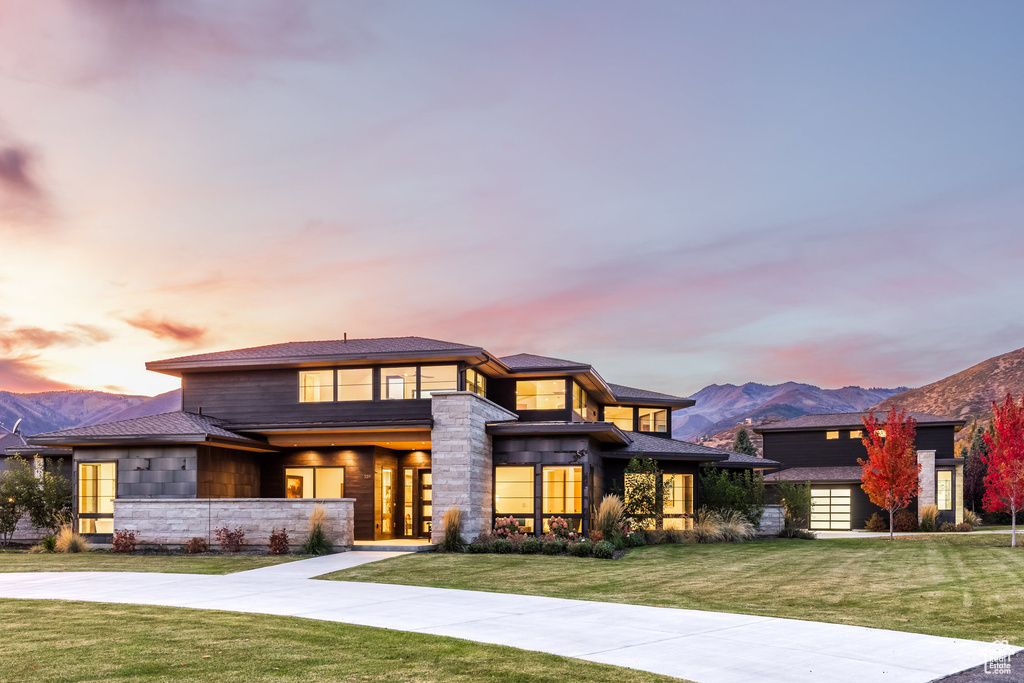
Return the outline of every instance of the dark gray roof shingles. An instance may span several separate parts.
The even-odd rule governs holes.
[[[235,439],[244,439],[248,438],[223,428],[216,419],[183,411],[177,411],[150,416],[97,424],[38,434],[36,438],[73,438],[78,437],[87,438],[160,436],[187,436],[204,435]]]
[[[512,370],[518,370],[578,368],[582,370],[591,368],[591,365],[573,361],[538,355],[526,353],[521,353],[499,358],[499,360]]]
[[[773,468],[778,467],[781,463],[771,460],[751,455],[733,452],[729,452],[729,458],[724,461],[720,461],[717,465],[735,465],[746,466],[751,465],[760,467]]]
[[[690,455],[729,456],[731,452],[694,443],[668,438],[655,436],[641,432],[627,432],[632,442],[624,447],[617,449],[613,452],[648,453],[658,453]]]
[[[860,481],[863,469],[859,466],[833,466],[831,467],[809,467],[791,468],[770,474],[765,476],[765,481]]]
[[[693,400],[691,399],[648,390],[635,388],[617,384],[609,383],[608,385],[611,389],[616,399],[620,401],[631,401],[645,400],[660,401],[689,402]]]
[[[772,431],[784,431],[792,429],[837,428],[855,428],[863,426],[861,418],[869,413],[866,412],[858,412],[854,413],[814,414],[801,416],[755,428],[755,432]],[[920,412],[908,412],[908,416],[914,417],[919,424],[938,423],[952,423],[963,422],[963,420]],[[875,412],[875,417],[884,422],[886,412]]]

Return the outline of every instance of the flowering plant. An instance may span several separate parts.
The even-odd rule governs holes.
[[[493,535],[497,538],[512,539],[512,537],[522,533],[521,527],[518,521],[514,517],[510,516],[506,518],[499,518],[495,520]]]
[[[563,540],[569,540],[574,539],[576,534],[571,529],[568,521],[560,517],[554,517],[549,520],[548,525],[551,533],[557,538]]]

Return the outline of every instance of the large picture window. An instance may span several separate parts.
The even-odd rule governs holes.
[[[582,515],[582,466],[556,466],[543,468],[543,515]]]
[[[386,400],[415,399],[417,390],[417,369],[414,365],[409,367],[381,367],[380,372],[380,398]]]
[[[115,462],[103,462],[99,463],[78,463],[78,493],[79,533],[98,534],[112,534],[114,506],[113,500],[116,496],[116,486],[117,468]]]
[[[434,392],[447,391],[453,391],[458,389],[458,367],[454,365],[446,365],[442,366],[420,366],[420,398],[430,398]]]
[[[639,431],[644,432],[668,432],[668,413],[667,409],[644,408],[639,408]]]
[[[693,501],[693,476],[689,474],[663,474],[663,529],[692,529]]]
[[[629,431],[633,431],[634,427],[633,422],[633,415],[634,411],[633,407],[611,406],[604,406],[604,420],[612,423],[621,430]]]
[[[301,468],[285,468],[285,476],[286,498],[343,498],[345,481],[344,467],[303,467]]]
[[[516,400],[517,410],[560,410],[566,407],[566,394],[565,380],[557,379],[555,380],[521,380],[516,382]]]
[[[535,478],[533,466],[500,466],[495,468],[495,515],[499,517],[514,516],[526,532],[532,533],[534,529],[534,517],[535,511],[534,494]]]
[[[344,368],[337,370],[337,401],[373,401],[373,368]]]
[[[316,370],[312,371],[299,371],[299,401],[304,403],[319,402],[330,402],[334,400],[334,370]]]

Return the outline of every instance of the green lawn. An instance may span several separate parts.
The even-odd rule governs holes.
[[[325,579],[406,584],[754,614],[860,625],[989,641],[1000,637],[1024,646],[1024,548],[1010,549],[1008,535],[928,536],[887,539],[815,540],[761,540],[739,545],[667,545],[635,549],[618,561],[542,556],[443,554],[427,553],[403,556],[327,575]]]
[[[0,600],[0,644],[0,681],[219,681],[528,681],[587,681],[664,682],[677,680],[651,674],[501,646],[487,645],[457,639],[286,617],[158,607],[38,600]]]
[[[0,572],[57,572],[80,571],[186,573],[197,574],[226,574],[300,559],[290,556],[246,555],[124,555],[101,551],[93,551],[77,554],[49,553],[31,554],[24,551],[10,551],[0,551]]]

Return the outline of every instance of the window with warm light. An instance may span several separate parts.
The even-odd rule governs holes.
[[[102,462],[98,463],[78,463],[78,501],[79,533],[98,534],[112,534],[114,506],[113,500],[116,496],[117,467],[115,462]]]
[[[850,438],[853,439],[859,439],[863,438],[863,431],[861,430],[851,430],[850,433]]]
[[[588,398],[586,393],[578,383],[574,382],[572,383],[573,391],[573,411],[580,417],[585,420],[587,419],[587,404]]]
[[[454,365],[446,365],[442,366],[420,366],[420,398],[430,398],[434,392],[449,391],[454,391],[458,389],[458,367]]]
[[[693,521],[693,476],[688,474],[663,474],[663,529],[691,530]]]
[[[285,498],[343,498],[345,478],[344,473],[344,467],[302,467],[302,468],[285,468]]]
[[[835,440],[839,439],[839,431],[826,431],[826,440]]]
[[[555,466],[543,468],[543,515],[575,515],[582,514],[582,467],[576,466]]]
[[[486,397],[487,389],[487,377],[473,369],[468,369],[466,372],[466,390],[477,394],[482,397]]]
[[[337,401],[373,401],[373,368],[368,368],[346,369],[337,369]]]
[[[640,408],[638,412],[639,424],[639,431],[644,432],[667,432],[668,428],[668,409]]]
[[[604,406],[604,421],[612,423],[621,430],[629,431],[633,431],[633,417],[634,409],[631,407],[615,406]]]
[[[495,499],[494,504],[495,516],[500,517],[514,516],[524,530],[532,533],[534,529],[534,514],[535,508],[534,497],[535,475],[533,466],[500,466],[495,468]]]
[[[566,408],[566,380],[556,379],[554,380],[521,380],[516,382],[516,400],[517,410],[560,410]]]
[[[335,383],[334,370],[317,370],[313,371],[299,371],[299,401],[304,403],[319,402],[330,402],[334,400],[334,389]]]
[[[946,470],[940,470],[936,472],[936,484],[937,488],[936,495],[936,503],[939,510],[945,511],[953,509],[952,475],[952,471]]]
[[[380,367],[380,398],[384,400],[393,400],[412,399],[416,398],[417,386],[417,369],[414,365],[409,367]]]

